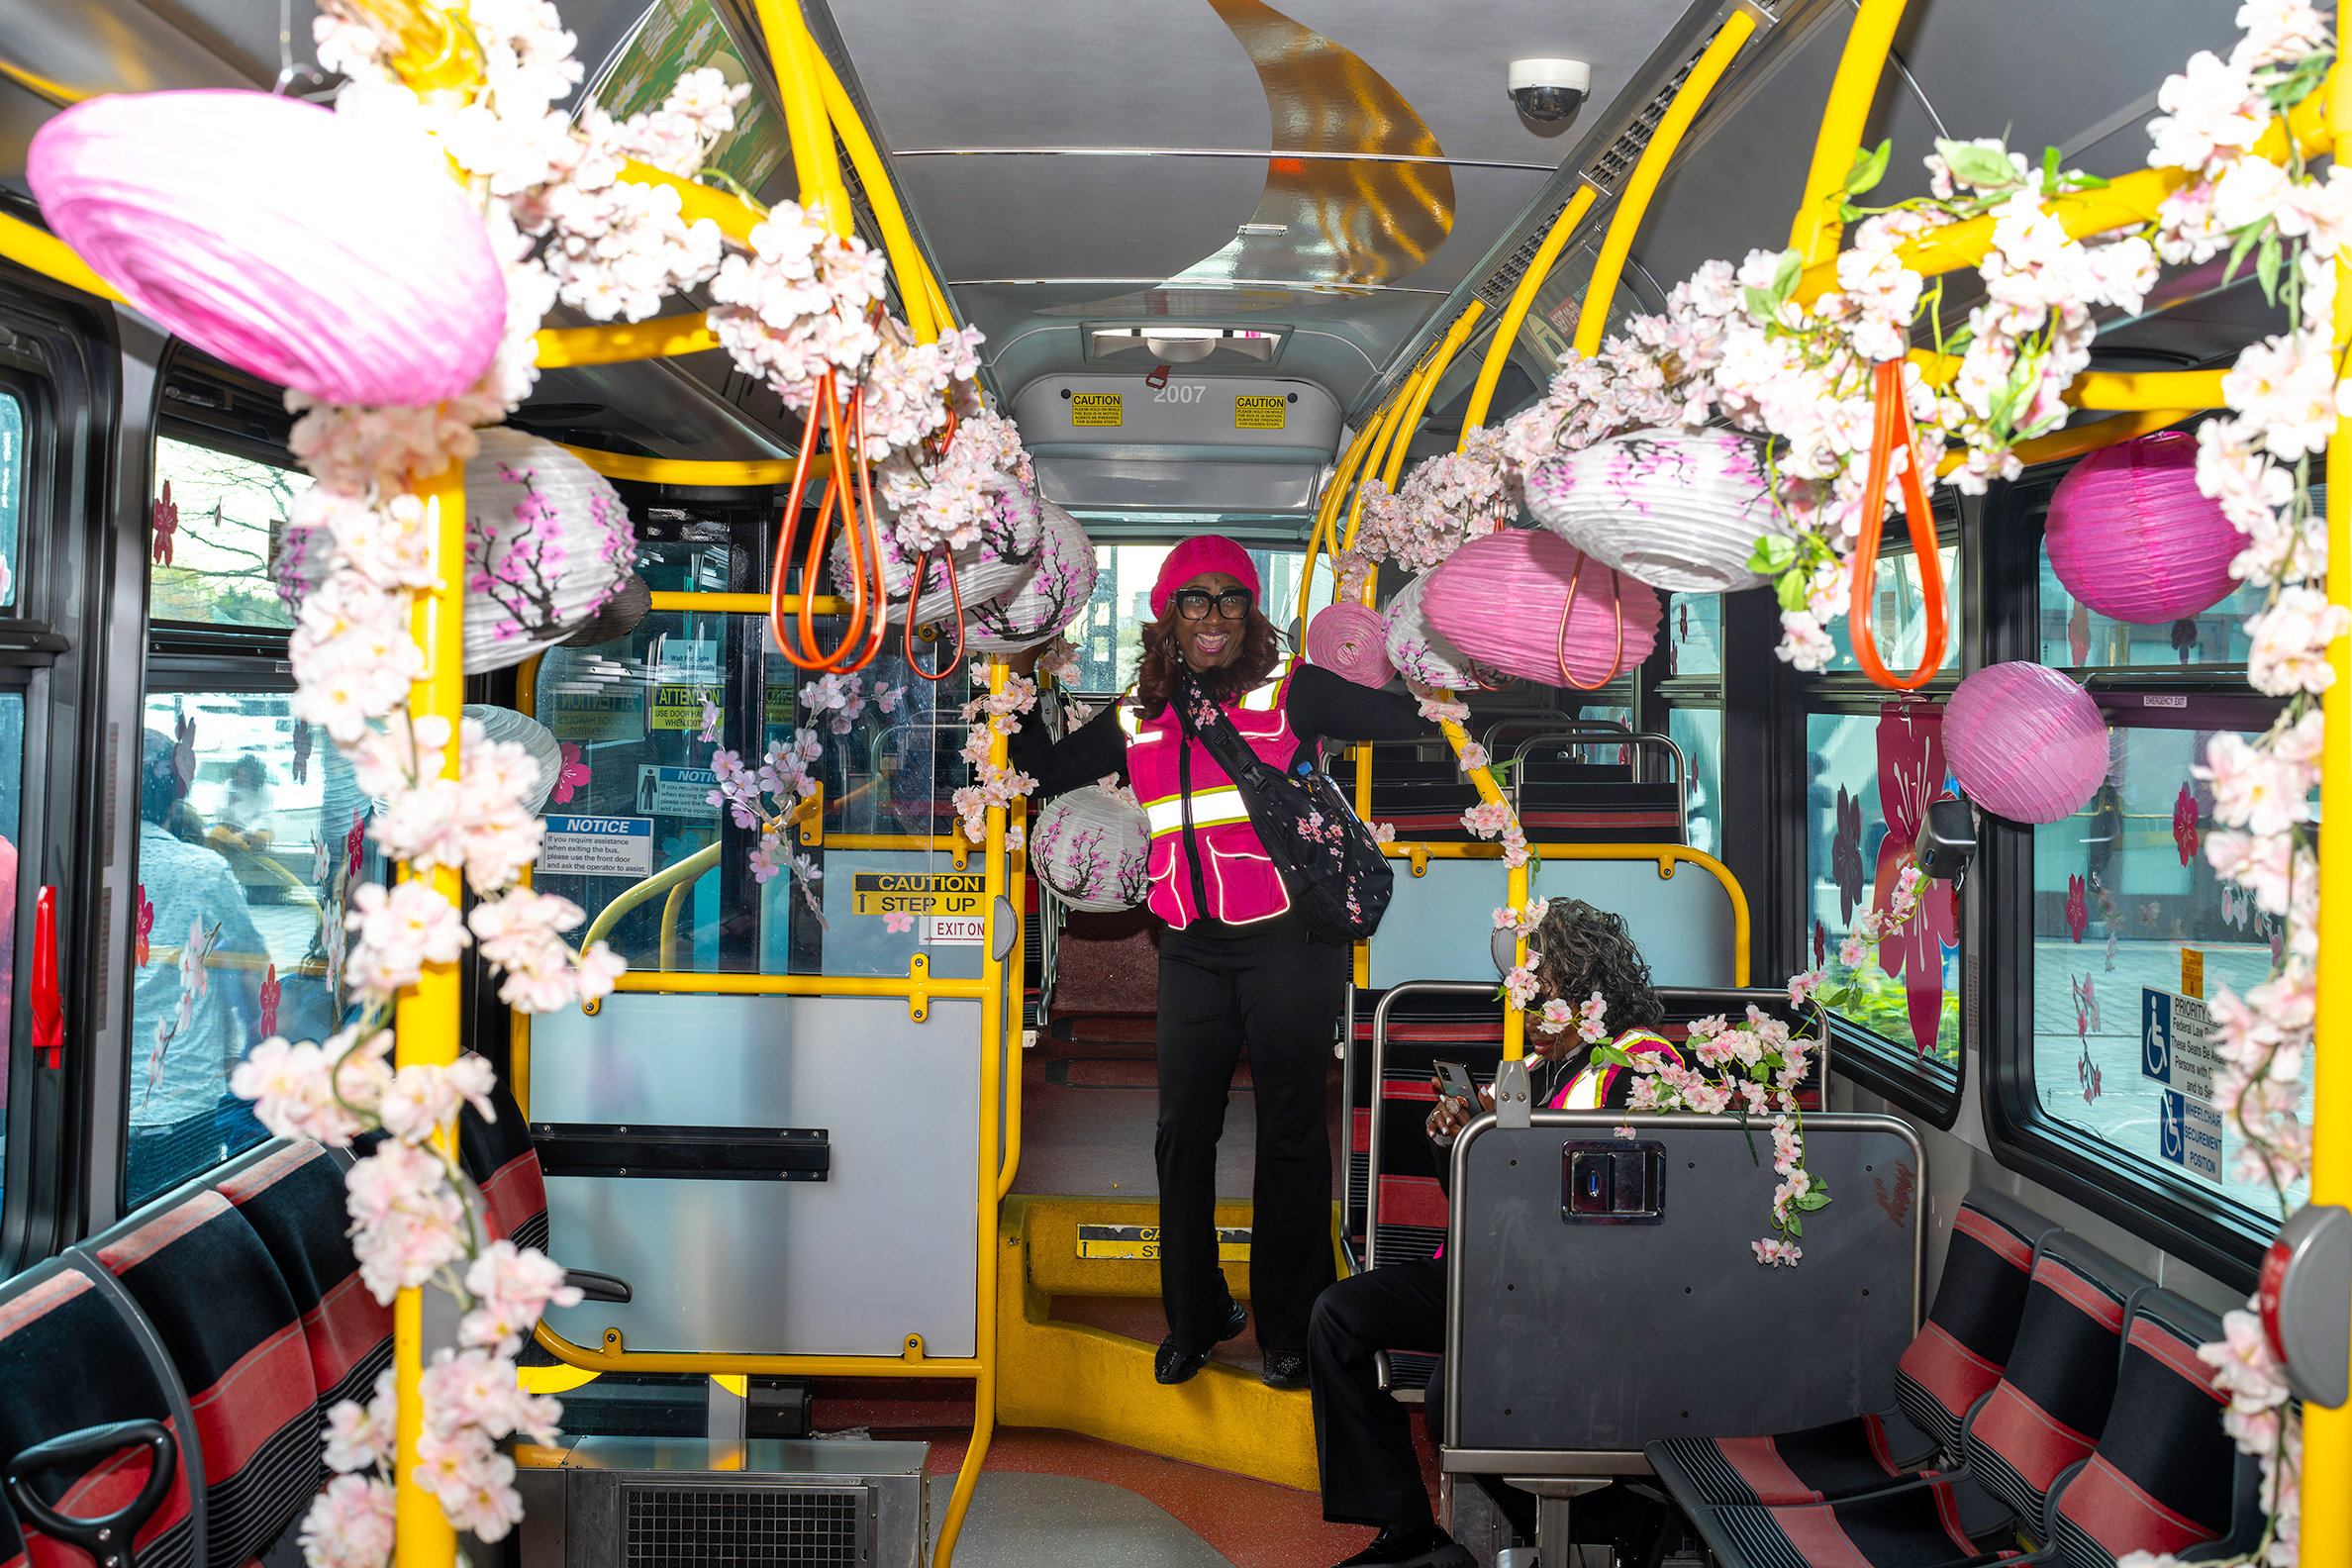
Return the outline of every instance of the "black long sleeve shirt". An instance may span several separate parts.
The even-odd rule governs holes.
[[[1284,693],[1285,716],[1292,731],[1305,740],[1319,737],[1360,742],[1419,739],[1433,728],[1420,715],[1417,700],[1411,696],[1369,689],[1319,666],[1301,665],[1293,672]],[[1119,724],[1117,703],[1055,743],[1037,726],[1027,724],[1009,738],[1009,756],[1015,767],[1038,780],[1034,798],[1039,802],[1115,773],[1127,777],[1127,738]]]

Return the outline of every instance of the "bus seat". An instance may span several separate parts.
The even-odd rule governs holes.
[[[495,1119],[484,1119],[469,1103],[459,1111],[459,1165],[481,1191],[490,1237],[550,1253],[547,1200],[542,1167],[529,1126],[503,1074],[495,1078],[489,1097]],[[633,1297],[630,1284],[613,1276],[590,1271],[566,1269],[566,1283],[581,1290],[586,1300],[627,1304]]]
[[[224,1196],[208,1187],[181,1188],[75,1249],[112,1273],[159,1338],[186,1395],[201,1455],[208,1568],[236,1568],[262,1553],[303,1512],[320,1482],[321,1417],[311,1357],[293,1296],[258,1234]]]
[[[1680,783],[1636,781],[1630,765],[1531,759],[1521,763],[1519,802],[1521,823],[1530,839],[1539,842],[1611,842],[1683,843]],[[1387,754],[1377,747],[1372,764],[1370,819],[1393,826],[1400,841],[1466,842],[1474,837],[1461,822],[1462,814],[1480,801],[1476,788],[1451,757],[1428,760]],[[1354,800],[1355,762],[1335,757],[1330,768],[1333,777]]]
[[[1961,1427],[1970,1410],[1998,1379],[2012,1353],[2037,1247],[2058,1227],[1993,1188],[1970,1191],[1953,1220],[1946,1262],[1927,1321],[1897,1364],[1897,1410],[1851,1417],[1809,1429],[1766,1436],[1659,1439],[1646,1445],[1651,1465],[1679,1506],[1797,1505],[1853,1497],[1905,1482],[1925,1466],[1957,1464]]]
[[[1726,1506],[1695,1511],[1692,1519],[1727,1568],[1790,1568],[1816,1563],[1908,1565],[1969,1556],[1987,1549],[1974,1543],[2009,1528],[1998,1511],[1979,1521],[1978,1486],[2033,1539],[2046,1540],[2051,1498],[2092,1455],[2108,1425],[2117,1391],[2125,1323],[2152,1283],[2069,1232],[2046,1237],[2035,1261],[2011,1357],[2002,1377],[1974,1408],[1964,1429],[1960,1472],[1853,1499],[1789,1507]]]
[[[310,1350],[322,1414],[343,1399],[367,1404],[378,1375],[393,1363],[393,1311],[378,1302],[363,1281],[348,1237],[343,1164],[317,1142],[304,1139],[265,1148],[216,1179],[214,1184],[252,1227],[273,1258],[293,1297]]]
[[[1737,914],[1727,885],[1704,865],[1676,862],[1671,876],[1660,876],[1658,859],[1637,844],[1605,858],[1547,861],[1533,880],[1532,892],[1546,898],[1574,897],[1621,916],[1649,965],[1654,986],[1730,988],[1737,980]],[[1430,859],[1418,875],[1396,859],[1393,903],[1369,942],[1368,981],[1375,991],[1421,979],[1478,980],[1492,985],[1499,977],[1494,964],[1492,911],[1505,901],[1505,872],[1497,859]]]
[[[2258,1460],[2236,1448],[2217,1417],[2228,1396],[2214,1386],[2214,1370],[2198,1357],[2199,1345],[2223,1339],[2223,1326],[2214,1316],[2166,1290],[2140,1296],[2125,1340],[2114,1402],[2097,1450],[2057,1495],[2049,1535],[2065,1568],[2108,1568],[2129,1551],[2154,1551],[2187,1559],[2233,1560],[2255,1549],[2263,1526]]]
[[[53,1258],[0,1285],[0,1468],[15,1472],[15,1456],[43,1443],[123,1422],[154,1421],[174,1436],[176,1476],[156,1510],[131,1531],[141,1568],[196,1568],[202,1543],[194,1497],[202,1489],[202,1460],[189,1442],[182,1405],[158,1346],[125,1302],[83,1260]],[[23,1478],[41,1501],[73,1519],[102,1518],[135,1502],[152,1469],[120,1448],[94,1464],[74,1466],[68,1474],[28,1468]],[[82,1568],[89,1558],[37,1531],[24,1532],[12,1507],[0,1506],[0,1568]]]

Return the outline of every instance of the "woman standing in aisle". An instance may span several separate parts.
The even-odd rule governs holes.
[[[1156,1162],[1160,1202],[1162,1294],[1169,1331],[1155,1358],[1159,1383],[1184,1383],[1205,1366],[1216,1343],[1240,1334],[1246,1318],[1224,1284],[1214,1225],[1216,1156],[1230,1082],[1243,1042],[1249,1046],[1257,1125],[1250,1279],[1267,1385],[1305,1388],[1308,1314],[1335,1273],[1329,1233],[1332,1188],[1324,1091],[1347,973],[1347,948],[1313,938],[1250,823],[1241,796],[1184,717],[1188,697],[1216,703],[1258,755],[1283,772],[1322,737],[1365,741],[1417,739],[1430,730],[1412,698],[1367,690],[1322,668],[1302,665],[1278,679],[1275,630],[1258,607],[1259,575],[1247,552],[1227,538],[1191,539],[1169,552],[1149,597],[1155,623],[1142,629],[1143,653],[1132,694],[1055,744],[1030,726],[1013,735],[1013,762],[1037,779],[1039,800],[1119,773],[1130,780],[1151,824],[1148,907],[1166,923],[1159,949]],[[1011,661],[1025,675],[1036,663],[1034,651]]]

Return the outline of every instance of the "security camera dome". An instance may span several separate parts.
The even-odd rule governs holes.
[[[1590,66],[1584,61],[1559,58],[1530,58],[1511,61],[1508,76],[1508,89],[1520,115],[1540,123],[1555,123],[1573,116],[1590,90]]]

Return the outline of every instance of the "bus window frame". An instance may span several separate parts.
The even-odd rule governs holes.
[[[2050,1129],[2039,1102],[2033,1072],[2033,830],[1980,813],[1975,932],[1981,939],[1978,1086],[1985,1137],[1997,1162],[2238,1290],[2252,1290],[2276,1220],[2264,1218],[2185,1175],[2176,1181],[2162,1173],[2101,1159],[2080,1139]],[[1983,661],[2036,660],[2038,653],[2038,566],[2050,494],[2067,469],[2056,466],[2011,484],[1997,484],[1984,500],[1983,582],[2001,584],[1998,601],[1984,604],[1989,633]],[[2202,690],[2238,697],[2259,696],[2246,684],[2242,666],[2210,665],[2188,677],[2155,666],[2075,671],[2100,692]]]

